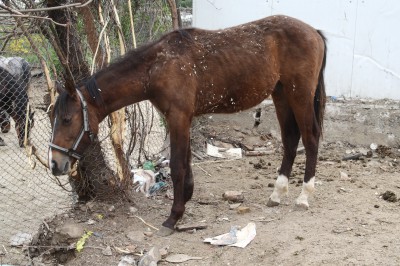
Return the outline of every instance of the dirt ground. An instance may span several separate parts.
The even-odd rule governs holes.
[[[122,257],[131,250],[136,261],[152,247],[165,248],[168,254],[184,254],[202,259],[183,262],[178,265],[400,265],[400,202],[395,198],[400,196],[400,103],[395,101],[350,101],[334,99],[327,107],[324,137],[320,148],[316,179],[316,190],[310,201],[310,210],[296,210],[293,203],[300,192],[305,159],[304,152],[300,149],[294,165],[289,187],[289,193],[278,207],[270,208],[265,206],[272,191],[282,155],[280,144],[279,130],[272,103],[267,100],[262,106],[261,125],[254,129],[254,109],[231,115],[209,115],[197,120],[193,126],[193,146],[197,156],[204,159],[193,158],[195,189],[193,198],[186,206],[186,212],[179,224],[202,223],[207,225],[207,229],[176,233],[167,237],[158,237],[152,226],[159,228],[168,215],[172,202],[164,190],[152,198],[146,198],[141,193],[134,194],[134,201],[130,203],[119,201],[111,203],[90,202],[47,222],[46,227],[54,228],[73,222],[88,231],[95,232],[87,239],[83,251],[74,253],[72,260],[59,262],[64,265],[118,265]],[[246,248],[214,246],[203,242],[205,238],[228,233],[232,226],[244,227],[251,222],[255,222],[257,235]],[[218,146],[230,143],[243,148],[267,151],[265,156],[245,156],[241,159],[213,159],[205,155],[205,140]],[[242,206],[249,207],[249,212],[240,215],[221,195],[228,190],[243,191],[244,199]],[[175,265],[162,259],[157,265]],[[357,158],[352,160],[343,159],[353,155]],[[376,144],[378,149],[370,149],[371,144]],[[387,199],[388,191],[393,193]],[[110,250],[104,254],[107,245]]]

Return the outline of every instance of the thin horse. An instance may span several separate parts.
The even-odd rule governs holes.
[[[25,59],[18,57],[0,57],[0,125],[2,133],[7,133],[10,129],[10,122],[9,117],[11,116],[14,121],[20,148],[24,146],[25,132],[26,124],[28,121],[27,134],[28,138],[30,130],[33,125],[33,112],[29,111],[29,116],[27,121],[26,117],[29,99],[28,96],[28,89],[31,75],[30,71],[31,71],[29,63]]]
[[[165,117],[169,127],[171,150],[170,166],[174,189],[174,199],[170,215],[163,225],[161,234],[166,235],[173,232],[175,224],[183,215],[186,202],[192,197],[194,184],[191,166],[190,130],[193,117],[208,113],[233,113],[255,106],[271,95],[274,103],[281,130],[284,153],[282,162],[274,190],[268,201],[268,206],[277,206],[288,189],[288,182],[300,137],[306,150],[306,167],[302,191],[295,204],[306,209],[309,205],[308,199],[314,189],[314,185],[319,139],[321,134],[325,102],[324,71],[326,59],[326,43],[324,35],[310,26],[296,19],[285,16],[271,16],[257,21],[218,31],[211,31],[192,28],[170,32],[155,42],[132,51],[121,59],[95,74],[87,83],[75,90],[64,91],[58,98],[53,113],[53,132],[49,149],[49,164],[54,175],[66,174],[88,145],[92,136],[98,133],[98,125],[108,114],[125,106],[148,99]]]

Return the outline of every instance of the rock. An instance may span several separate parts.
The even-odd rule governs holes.
[[[136,242],[143,242],[145,238],[145,236],[142,231],[132,231],[127,233],[127,236],[131,241]]]
[[[139,211],[138,210],[136,207],[131,206],[130,208],[129,206],[129,212],[132,214],[134,214]]]
[[[14,235],[10,238],[10,246],[21,246],[29,244],[32,240],[32,235],[28,233],[18,232],[20,233],[18,233]]]
[[[123,256],[118,264],[118,266],[135,266],[137,265],[135,260],[133,256],[131,255],[125,255],[127,256]]]
[[[144,235],[148,237],[152,237],[154,234],[154,233],[150,231],[147,231],[143,233]]]
[[[112,256],[112,251],[110,247],[111,246],[107,246],[106,248],[102,250],[102,254],[106,256]]]
[[[74,239],[79,238],[84,234],[84,228],[79,224],[78,224],[71,222],[66,222],[66,223],[56,228],[56,232],[70,239]]]
[[[391,191],[387,191],[382,194],[382,199],[386,200],[384,201],[392,202],[396,202],[398,201],[397,197],[395,193]]]
[[[243,206],[239,206],[237,209],[237,213],[239,214],[243,214],[248,213],[250,212],[250,208],[248,207]]]
[[[344,172],[340,171],[340,179],[346,181],[350,180],[352,178],[349,178],[348,174]]]
[[[111,205],[108,209],[109,212],[111,212],[115,211],[115,206],[113,205]]]
[[[242,193],[243,192],[233,191],[227,191],[222,195],[224,199],[229,201],[230,202],[242,202],[244,201],[244,197]]]
[[[153,247],[143,256],[141,258],[138,264],[138,266],[157,266],[157,262],[161,259],[161,255],[158,248],[157,247]]]
[[[230,204],[229,207],[230,210],[233,210],[237,208],[242,204],[240,203],[236,203],[234,204]]]

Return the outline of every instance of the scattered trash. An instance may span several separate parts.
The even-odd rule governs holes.
[[[112,256],[112,251],[110,246],[108,246],[102,250],[102,254],[106,256]]]
[[[150,170],[154,172],[155,172],[155,168],[154,164],[150,161],[146,161],[143,165],[143,170]]]
[[[346,172],[344,172],[340,171],[340,179],[344,181],[346,181],[351,180],[351,179]]]
[[[177,231],[185,231],[194,230],[199,230],[206,229],[207,227],[207,225],[203,223],[187,223],[189,224],[185,224],[179,225],[176,227]]]
[[[370,149],[374,151],[378,148],[378,145],[375,143],[371,143],[370,145]]]
[[[163,181],[168,180],[166,179],[170,178],[170,168],[162,168],[155,174],[156,182]]]
[[[28,233],[27,233],[20,232],[14,235],[10,238],[10,246],[15,247],[21,246],[29,244],[32,240],[32,235]]]
[[[212,144],[207,143],[207,152],[206,150],[207,155],[218,158],[242,158],[242,149],[240,148],[232,148],[226,149],[228,148],[221,148],[216,146],[210,145]]]
[[[125,255],[127,256],[123,256],[118,264],[118,266],[136,266],[135,258],[134,257],[130,255]]]
[[[93,233],[92,231],[90,231],[86,232],[77,242],[76,245],[76,249],[79,253],[80,252],[82,251],[86,241]]]
[[[133,176],[133,184],[137,183],[140,185],[136,188],[136,192],[140,192],[139,191],[143,193],[147,196],[149,196],[149,190],[155,183],[155,175],[153,171],[152,170],[138,169],[134,169],[136,170],[132,170]]]
[[[139,261],[138,266],[150,266],[157,265],[158,261],[161,260],[161,256],[158,248],[157,247],[153,247],[144,255],[143,255]]]
[[[185,262],[191,260],[201,260],[204,258],[200,257],[195,257],[189,256],[185,254],[172,254],[174,255],[169,255],[169,256],[165,258],[165,261],[172,263],[180,263]]]
[[[113,212],[115,210],[115,206],[113,205],[111,205],[108,209],[109,212]]]
[[[148,192],[149,195],[151,196],[155,194],[156,194],[156,192],[160,191],[160,190],[168,185],[166,182],[160,181],[151,186]]]
[[[387,191],[385,192],[381,195],[382,199],[386,200],[384,201],[392,202],[396,202],[398,201],[397,197],[395,193],[391,191]]]
[[[255,223],[252,222],[248,224],[243,228],[239,230],[234,226],[232,226],[230,232],[225,234],[210,238],[207,238],[203,241],[209,243],[213,245],[220,245],[224,246],[224,245],[244,248],[245,247],[253,240],[256,235],[256,227]]]
[[[89,219],[87,222],[88,225],[92,225],[96,223],[96,221],[92,219]]]
[[[236,191],[226,191],[222,196],[224,199],[229,201],[230,202],[243,202],[244,200],[244,196],[242,192]]]

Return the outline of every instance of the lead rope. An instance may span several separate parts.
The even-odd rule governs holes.
[[[24,144],[26,153],[28,158],[28,162],[31,168],[31,169],[35,169],[36,165],[36,164],[35,160],[32,159],[33,155],[33,149],[32,145],[28,144],[28,134],[29,122],[30,116],[29,118],[30,110],[30,106],[28,101],[26,111],[25,125],[24,138]]]

